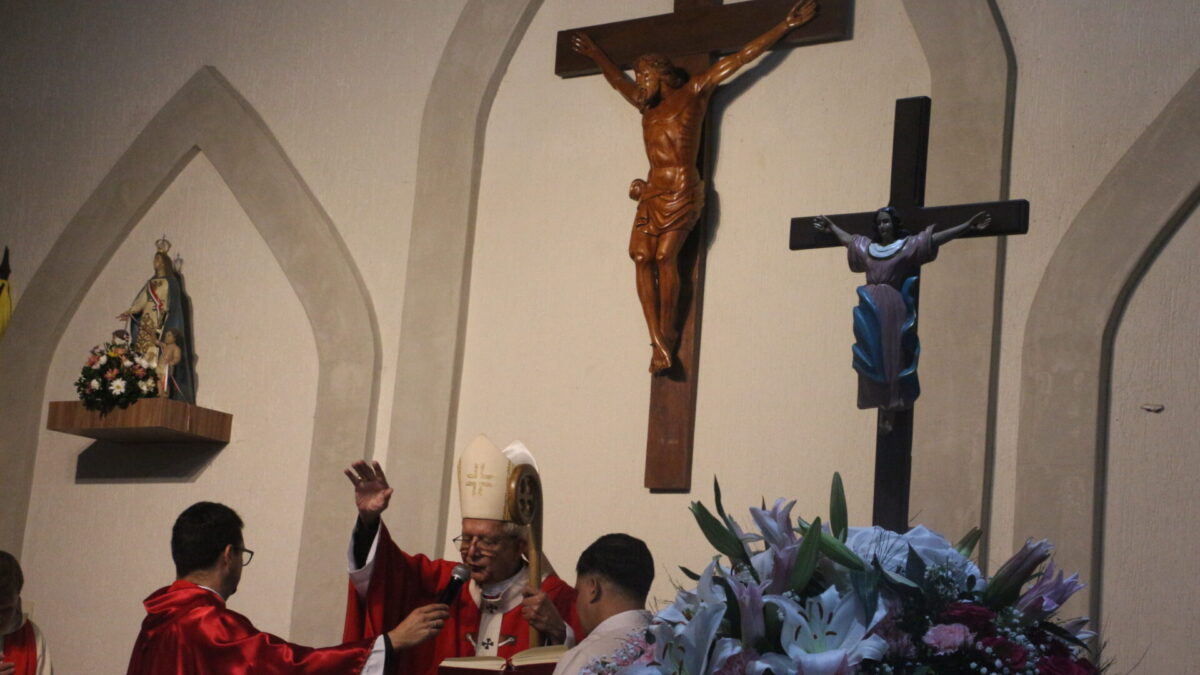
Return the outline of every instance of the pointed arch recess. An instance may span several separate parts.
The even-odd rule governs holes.
[[[19,360],[11,348],[0,361],[0,419],[5,420],[0,447],[7,469],[0,473],[0,542],[6,549],[20,551],[26,523],[47,373],[59,340],[87,291],[125,238],[197,151],[205,153],[269,247],[302,304],[313,331],[318,352],[318,384],[309,473],[294,594],[292,632],[293,638],[330,637],[329,617],[342,613],[345,588],[328,582],[345,574],[343,565],[329,551],[342,548],[347,523],[327,505],[346,498],[341,483],[330,479],[342,466],[372,451],[379,382],[380,338],[371,300],[354,261],[335,227],[264,122],[216,69],[204,66],[156,114],[68,224],[29,283],[8,329],[8,343],[22,345]]]
[[[1103,577],[1104,490],[1106,481],[1110,383],[1113,341],[1128,299],[1160,251],[1200,201],[1200,70],[1197,71],[1119,160],[1075,218],[1056,249],[1037,290],[1026,325],[1023,345],[1018,440],[1015,528],[1019,547],[1023,533],[1035,533],[1056,543],[1056,556],[1062,568],[1086,570],[1091,591],[1089,613],[1100,626]]]

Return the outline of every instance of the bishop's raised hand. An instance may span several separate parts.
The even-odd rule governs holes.
[[[382,469],[378,462],[369,463],[364,460],[355,461],[344,473],[355,487],[355,502],[361,520],[367,525],[372,525],[378,521],[381,513],[387,508],[393,490],[389,485]]]

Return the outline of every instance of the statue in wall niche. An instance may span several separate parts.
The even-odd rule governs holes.
[[[851,235],[823,215],[813,219],[813,227],[820,232],[831,232],[848,251],[849,266],[853,272],[865,272],[867,283],[857,289],[859,304],[853,311],[854,330],[853,365],[858,374],[858,409],[879,408],[881,430],[885,432],[890,428],[890,413],[911,408],[920,391],[916,372],[920,349],[916,328],[916,306],[914,293],[920,266],[937,258],[938,247],[970,229],[983,230],[991,224],[991,216],[982,210],[959,225],[934,233],[935,225],[930,225],[914,236],[900,230],[901,220],[891,206],[879,209],[875,214],[876,240],[860,235]]]
[[[133,350],[158,365],[160,372],[160,396],[191,403],[195,403],[194,359],[190,345],[190,304],[183,287],[182,279],[169,255],[171,243],[164,237],[157,241],[153,262],[154,274],[141,289],[128,309],[116,318],[129,321],[129,340]]]
[[[586,33],[575,33],[571,48],[595,62],[610,85],[641,113],[644,144],[651,168],[646,179],[633,180],[628,195],[638,202],[628,252],[635,264],[637,292],[650,335],[652,355],[649,371],[659,374],[672,366],[679,335],[680,295],[679,253],[705,207],[705,185],[697,166],[703,123],[711,97],[717,86],[758,57],[790,31],[806,23],[816,15],[817,0],[803,0],[794,5],[782,21],[732,55],[720,59],[703,72],[690,76],[661,54],[645,54],[635,62],[636,80],[629,78]]]

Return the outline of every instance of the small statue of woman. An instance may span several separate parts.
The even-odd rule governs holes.
[[[822,232],[832,232],[848,250],[849,266],[853,272],[865,272],[867,283],[857,289],[859,304],[853,312],[856,343],[853,348],[853,367],[859,373],[858,409],[877,408],[881,410],[880,431],[885,434],[891,429],[891,413],[910,408],[920,392],[916,371],[920,349],[916,328],[916,312],[914,290],[921,265],[936,259],[939,246],[970,229],[983,230],[991,224],[991,216],[981,211],[962,224],[934,233],[934,224],[912,237],[899,230],[900,219],[892,207],[883,207],[876,212],[877,242],[861,235],[851,235],[823,215],[814,219],[814,228]]]
[[[179,358],[172,364],[162,364],[171,370],[169,397],[191,403],[195,402],[191,352],[185,340],[191,332],[188,328],[187,300],[182,288],[182,283],[168,255],[170,244],[165,238],[157,243],[158,249],[153,257],[154,276],[148,280],[136,297],[128,310],[117,316],[118,320],[129,320],[130,343],[133,350],[157,365],[162,360],[165,331],[174,330],[173,354]]]

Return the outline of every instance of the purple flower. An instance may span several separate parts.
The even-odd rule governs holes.
[[[964,645],[971,644],[975,637],[968,628],[961,624],[955,623],[953,624],[938,624],[929,628],[922,639],[925,644],[931,647],[939,654],[946,654],[956,651]]]
[[[1050,556],[1053,546],[1046,540],[1037,541],[1027,540],[1023,547],[998,570],[988,583],[983,593],[984,603],[992,607],[1001,607],[1013,604],[1018,599],[1021,589],[1034,573]]]
[[[1040,579],[1026,591],[1017,602],[1016,607],[1029,621],[1041,621],[1054,613],[1075,593],[1083,588],[1084,584],[1079,581],[1079,574],[1074,574],[1064,580],[1062,570],[1057,570],[1051,559]]]

